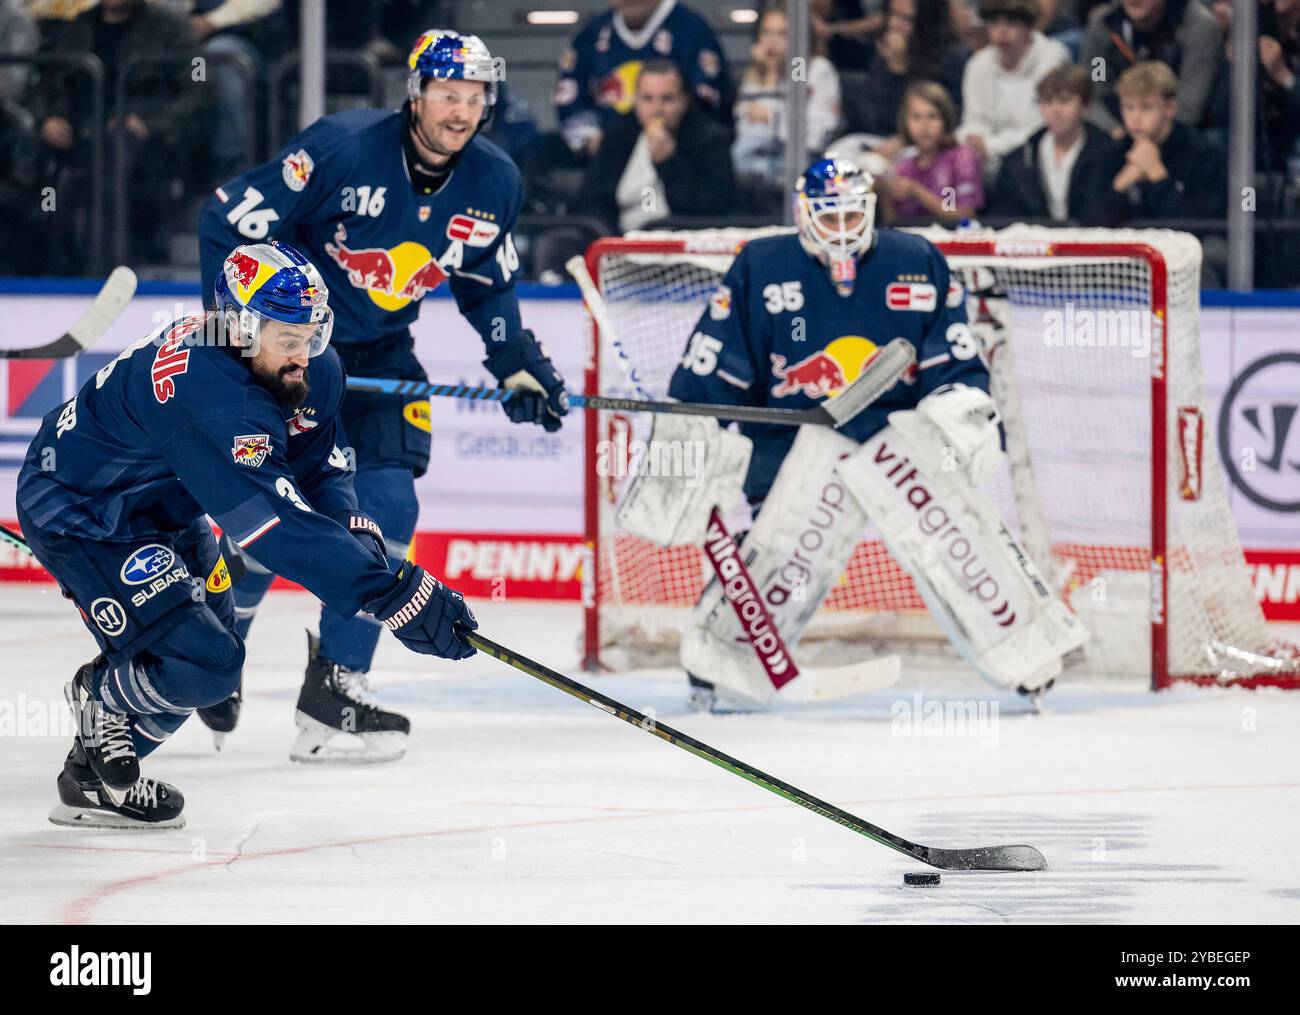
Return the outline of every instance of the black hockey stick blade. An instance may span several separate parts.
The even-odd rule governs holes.
[[[134,272],[127,266],[119,266],[113,270],[88,309],[62,336],[42,346],[19,349],[0,349],[0,359],[59,359],[74,356],[98,341],[113,323],[135,294],[137,282]]]
[[[7,543],[33,557],[35,557],[29,545],[21,535],[5,526],[0,524],[0,542]]]
[[[514,652],[467,628],[459,627],[458,634],[476,648],[519,670],[603,711],[794,803],[911,858],[944,870],[1030,871],[1046,869],[1046,859],[1032,846],[1020,845],[947,849],[920,845],[877,826],[749,765],[559,673]]]

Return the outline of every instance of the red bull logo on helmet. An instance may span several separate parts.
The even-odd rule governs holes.
[[[271,442],[268,434],[235,436],[232,451],[232,455],[235,463],[252,467],[259,467],[271,452]]]
[[[374,302],[385,310],[393,311],[400,310],[413,300],[420,300],[449,277],[430,251],[422,244],[406,241],[392,248],[356,248],[347,246],[347,229],[340,223],[336,231],[334,242],[325,244],[325,251],[334,263],[346,273],[349,283],[355,287],[366,290]]]
[[[251,297],[279,270],[279,266],[263,262],[252,256],[237,249],[227,259],[225,263],[226,280],[242,305],[247,304]]]
[[[792,364],[781,354],[771,354],[772,372],[778,383],[772,387],[771,394],[775,399],[800,395],[814,399],[833,398],[856,380],[865,365],[879,351],[875,343],[861,336],[842,336],[832,341],[824,348]]]

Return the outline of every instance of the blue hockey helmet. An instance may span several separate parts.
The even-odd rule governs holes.
[[[410,100],[420,98],[426,79],[475,81],[485,83],[484,105],[481,124],[486,122],[497,99],[497,83],[499,76],[495,63],[487,47],[478,36],[461,34],[450,30],[428,29],[415,42],[408,59],[407,95]]]
[[[315,325],[307,331],[309,356],[317,356],[329,345],[334,317],[328,303],[329,291],[317,268],[295,248],[279,241],[272,241],[238,246],[226,259],[215,283],[216,306],[228,334],[241,335],[241,343],[255,349],[264,322],[269,320],[298,325]]]
[[[856,275],[858,257],[874,243],[876,199],[873,177],[847,158],[835,158],[816,161],[796,182],[793,195],[794,217],[802,245],[813,256],[827,263],[833,282],[842,294],[851,291]]]

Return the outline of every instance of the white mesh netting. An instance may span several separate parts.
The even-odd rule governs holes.
[[[994,386],[1008,432],[1008,460],[989,490],[1027,547],[1095,634],[1079,666],[1107,673],[1150,673],[1157,687],[1179,677],[1290,683],[1297,674],[1290,650],[1274,641],[1253,596],[1203,410],[1198,314],[1200,246],[1193,236],[1166,231],[1054,230],[1020,226],[1000,231],[928,232],[968,291],[968,317],[989,350]],[[607,305],[624,361],[608,335],[598,334],[587,393],[661,398],[702,310],[741,244],[775,230],[698,233],[644,233],[597,244],[593,275]],[[625,479],[598,476],[588,462],[589,536],[598,558],[587,610],[587,663],[616,669],[674,663],[679,631],[705,582],[707,564],[695,547],[660,549],[615,529],[612,512]],[[802,643],[800,654],[815,663],[869,650],[938,651],[943,642],[909,580],[869,530]],[[595,440],[645,437],[649,425],[646,415],[600,412]],[[1153,444],[1153,425],[1164,419],[1163,447]]]

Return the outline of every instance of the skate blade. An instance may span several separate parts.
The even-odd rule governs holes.
[[[348,733],[322,723],[298,712],[296,719],[300,732],[290,750],[291,761],[306,764],[371,764],[395,761],[404,756],[406,747],[406,735],[398,732],[381,732],[361,734]]]
[[[214,732],[213,735],[214,747],[217,752],[221,752],[226,737],[226,733]]]
[[[156,822],[141,821],[98,809],[72,807],[61,803],[54,806],[48,816],[50,822],[56,826],[80,828],[91,830],[148,831],[164,829],[177,829],[185,827],[185,815],[181,814],[172,819]]]

